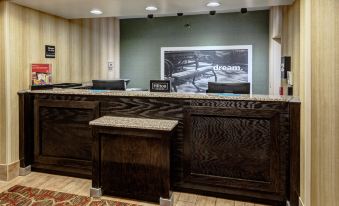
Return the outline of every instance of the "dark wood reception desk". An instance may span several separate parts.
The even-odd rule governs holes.
[[[292,206],[298,206],[299,186],[299,133],[300,103],[298,99],[290,97],[252,95],[232,96],[213,94],[193,94],[110,91],[60,89],[58,90],[28,91],[19,92],[20,106],[20,159],[22,168],[32,165],[32,170],[90,178],[92,174],[92,147],[93,139],[89,122],[103,116],[109,116],[174,120],[179,122],[175,138],[171,139],[171,190],[176,191],[190,192],[221,197],[261,202],[271,204],[282,205],[289,199]]]

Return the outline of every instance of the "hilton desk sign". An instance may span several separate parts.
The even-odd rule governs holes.
[[[171,84],[170,80],[151,80],[150,83],[150,91],[153,92],[171,92]]]

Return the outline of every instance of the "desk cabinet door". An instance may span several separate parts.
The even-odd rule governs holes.
[[[185,181],[193,184],[217,188],[232,188],[238,190],[242,189],[280,194],[284,193],[284,182],[286,171],[286,167],[282,164],[281,157],[283,157],[280,152],[285,149],[280,137],[280,111],[270,110],[216,108],[207,108],[191,107],[186,110],[185,115],[185,140],[184,147],[185,165],[184,169]]]
[[[43,170],[65,174],[87,177],[91,176],[92,142],[92,132],[88,122],[99,117],[99,103],[92,101],[77,101],[55,100],[41,100],[37,99],[35,102],[35,113],[34,117],[35,121],[34,158],[33,168]]]

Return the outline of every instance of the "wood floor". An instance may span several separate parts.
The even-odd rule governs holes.
[[[61,176],[42,173],[33,172],[27,176],[23,177],[18,177],[12,181],[6,182],[0,182],[0,192],[6,191],[6,190],[15,185],[19,185],[49,190],[68,193],[85,196],[89,196],[89,190],[91,186],[91,181],[89,180],[70,177]],[[174,206],[264,206],[264,205],[242,202],[211,197],[201,196],[193,194],[179,193],[175,192],[174,195]],[[132,203],[138,204],[146,206],[155,206],[156,204],[135,201],[108,197],[103,197],[106,199],[115,200],[123,202]]]

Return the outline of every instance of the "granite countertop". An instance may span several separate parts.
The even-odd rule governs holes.
[[[106,116],[99,118],[88,123],[92,126],[103,126],[119,128],[125,128],[142,129],[153,130],[166,131],[170,131],[174,128],[175,128],[178,123],[178,121],[174,120],[164,120],[156,119],[134,118],[116,117],[110,116]]]
[[[227,100],[260,101],[271,101],[288,102],[294,100],[300,101],[298,99],[290,96],[283,96],[261,95],[246,95],[224,94],[210,94],[198,93],[200,94],[192,93],[166,93],[143,91],[124,91],[102,90],[75,89],[54,89],[50,90],[24,90],[17,93],[21,93],[44,94],[67,95],[103,96],[124,97],[138,97],[161,98],[185,99],[210,100]]]

